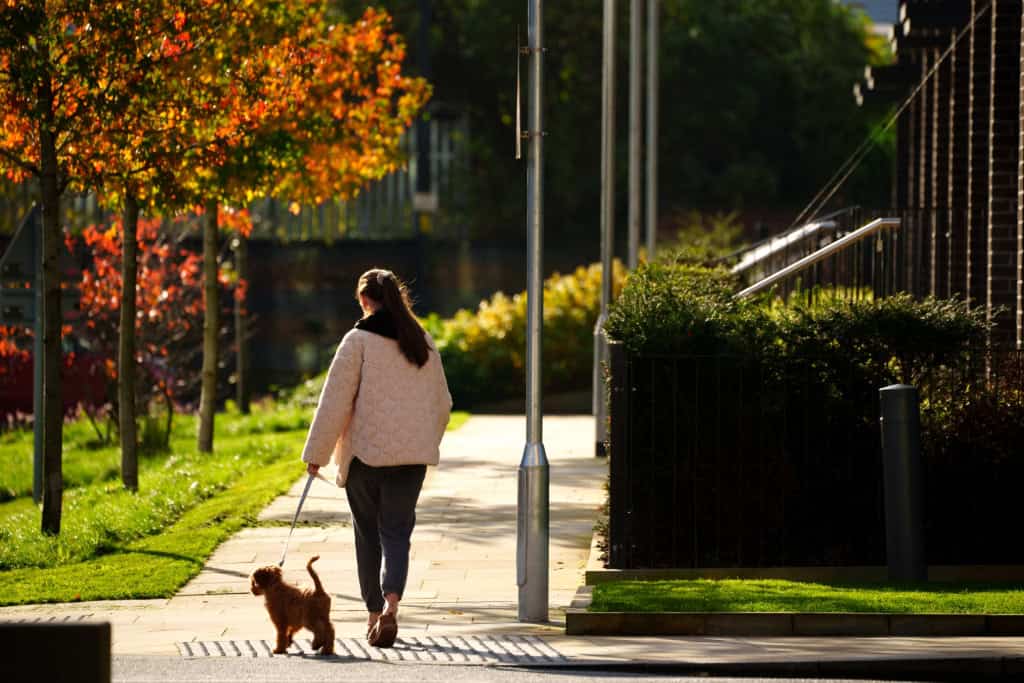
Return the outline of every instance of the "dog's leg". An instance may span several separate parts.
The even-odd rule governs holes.
[[[291,643],[291,639],[289,635],[287,625],[286,627],[277,629],[276,647],[273,651],[274,654],[284,654]]]
[[[316,630],[317,636],[313,646],[314,650],[318,647],[316,643],[319,642],[322,647],[320,654],[325,655],[334,655],[335,635],[334,628],[329,618],[320,621]]]

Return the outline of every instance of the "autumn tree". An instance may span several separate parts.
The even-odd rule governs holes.
[[[262,30],[286,19],[285,4],[239,3],[228,0],[187,0],[181,3],[145,2],[130,3],[69,0],[17,2],[6,0],[0,5],[0,100],[3,104],[3,127],[0,136],[0,171],[15,183],[34,177],[40,184],[42,212],[43,352],[43,426],[44,494],[42,526],[45,533],[59,533],[62,500],[60,362],[60,280],[56,261],[61,242],[59,199],[67,189],[99,189],[109,201],[120,194],[128,224],[134,223],[141,194],[158,187],[160,179],[179,179],[197,158],[214,165],[229,143],[237,113],[224,106],[247,100],[247,94],[221,77],[253,55],[249,46],[277,37]],[[131,330],[133,296],[127,296],[124,329]],[[133,248],[125,248],[125,272],[131,277]],[[185,200],[184,193],[164,192],[165,200]],[[126,364],[133,362],[132,348],[121,350]],[[222,46],[223,36],[246,36]],[[302,10],[303,3],[297,1],[286,7]],[[243,122],[251,110],[241,107]]]
[[[166,225],[164,219],[140,218],[136,234],[139,254],[135,305],[140,314],[134,318],[139,383],[135,386],[139,405],[162,402],[166,411],[165,444],[170,432],[176,403],[193,397],[199,385],[195,364],[199,354],[204,303],[201,288],[201,260],[199,254],[184,246],[185,238],[195,232],[195,216],[183,215]],[[80,309],[82,314],[75,326],[75,334],[88,344],[91,351],[108,359],[108,376],[114,380],[121,369],[112,362],[118,355],[122,332],[119,312],[123,309],[122,252],[130,233],[123,228],[120,217],[108,225],[88,226],[79,238],[68,238],[71,248],[84,247],[90,254],[89,265],[82,272]],[[223,213],[219,222],[244,235],[252,228],[247,210]],[[218,283],[220,292],[239,296],[245,285],[224,275]]]
[[[62,408],[60,378],[61,283],[56,260],[62,243],[59,209],[61,196],[68,188],[87,189],[83,182],[103,160],[103,146],[97,143],[96,132],[117,119],[125,99],[112,93],[128,83],[118,70],[124,55],[136,55],[138,31],[145,31],[150,43],[174,42],[176,34],[173,24],[150,20],[153,3],[87,2],[80,0],[5,0],[0,6],[0,97],[3,125],[0,135],[0,172],[16,183],[32,178],[39,182],[42,213],[42,339],[43,409],[41,418],[44,430],[43,447],[44,470],[42,532],[56,535],[60,529],[63,486],[61,457],[62,443]]]
[[[369,181],[382,177],[402,163],[399,140],[430,94],[426,81],[403,74],[404,42],[392,28],[390,16],[371,8],[351,24],[328,24],[323,5],[312,11],[296,34],[264,47],[260,63],[268,67],[253,82],[266,107],[259,110],[262,119],[249,136],[236,138],[237,144],[226,146],[223,162],[210,168],[206,209],[207,221],[204,233],[204,283],[216,283],[217,225],[208,218],[217,215],[213,208],[220,203],[240,203],[264,193],[296,202],[318,203],[333,197],[350,197]],[[200,408],[198,444],[200,450],[212,450],[216,382],[217,332],[219,324],[215,307],[205,307],[203,387]]]
[[[123,480],[127,489],[138,489],[135,383],[137,357],[135,335],[137,268],[137,229],[140,212],[174,212],[195,200],[194,186],[206,167],[220,163],[224,151],[252,132],[282,102],[268,103],[258,87],[271,67],[260,59],[263,47],[289,35],[299,26],[306,3],[300,0],[280,5],[192,0],[171,5],[139,3],[133,6],[134,26],[124,28],[135,38],[133,50],[123,49],[106,71],[93,76],[105,89],[104,108],[120,112],[115,121],[101,122],[93,137],[99,151],[87,183],[98,190],[106,204],[121,211],[123,229],[121,314],[118,359],[119,415]],[[147,27],[156,24],[167,30],[152,32]],[[142,7],[152,9],[147,16]],[[127,47],[131,40],[120,41]]]

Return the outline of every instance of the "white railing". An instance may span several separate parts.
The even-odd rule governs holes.
[[[873,235],[886,228],[900,229],[901,220],[897,218],[878,218],[832,242],[793,263],[766,277],[736,294],[736,298],[744,298],[762,291],[787,278],[798,273],[831,256]]]

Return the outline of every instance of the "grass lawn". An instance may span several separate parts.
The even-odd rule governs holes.
[[[4,434],[0,441],[0,472],[13,462],[29,459],[29,467],[19,475],[6,472],[8,492],[19,491],[19,495],[0,498],[0,571],[0,605],[87,600],[169,597],[198,572],[214,549],[238,529],[255,523],[258,513],[277,496],[285,492],[303,472],[298,457],[304,442],[311,410],[300,408],[265,409],[250,415],[217,415],[214,454],[200,455],[195,450],[195,419],[177,417],[170,452],[149,455],[140,460],[140,492],[129,493],[120,486],[117,448],[94,448],[88,435],[76,438],[77,423],[69,426],[64,455],[65,467],[81,476],[65,491],[61,535],[50,538],[39,533],[39,507],[31,501],[31,433]],[[454,414],[449,431],[462,425],[469,415]],[[103,467],[91,462],[93,458],[108,462]]]
[[[1017,584],[887,584],[817,583],[776,580],[697,580],[611,582],[594,586],[591,612],[815,612],[1005,614],[1024,614],[1024,586]]]
[[[64,428],[62,472],[66,491],[104,481],[118,481],[120,474],[120,450],[116,443],[110,445],[100,444],[95,428],[84,418],[66,424]],[[312,414],[312,408],[255,405],[250,415],[220,414],[215,422],[215,442],[230,437],[307,430]],[[0,503],[25,496],[32,496],[33,434],[30,429],[0,433]],[[169,451],[175,453],[185,452],[194,446],[196,435],[196,422],[193,416],[177,415],[174,420]],[[168,452],[148,453],[144,451],[140,453],[140,466],[144,472],[147,462],[162,461],[168,457]]]

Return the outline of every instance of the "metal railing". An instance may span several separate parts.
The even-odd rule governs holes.
[[[731,256],[736,265],[732,271],[739,277],[744,296],[773,287],[774,296],[787,300],[797,292],[811,301],[820,296],[836,296],[846,299],[880,298],[904,291],[914,296],[960,299],[971,298],[977,301],[984,283],[985,226],[988,219],[984,211],[971,212],[946,206],[890,209],[869,209],[853,207],[817,218],[814,222],[828,221],[837,224],[834,230],[817,238],[800,241],[796,237],[808,224],[774,239],[791,246],[778,258],[762,257],[758,265],[738,266],[754,261],[752,253],[767,255],[771,239]],[[863,239],[842,242],[843,248],[836,250],[838,242],[854,234],[864,235]],[[873,239],[863,229],[873,224],[879,230]]]
[[[915,384],[920,389],[927,508],[926,549],[932,564],[1024,563],[1024,545],[1004,543],[1017,532],[1019,488],[1024,469],[1024,352],[976,349],[940,361],[925,354],[906,354],[897,364],[869,363],[839,353],[816,357],[760,358],[730,355],[636,355],[613,343],[609,364],[611,407],[608,566],[616,568],[693,568],[821,565],[856,566],[885,564],[885,540],[878,388],[901,380]]]
[[[765,290],[788,278],[795,276],[820,263],[824,262],[831,257],[835,256],[866,239],[878,235],[885,229],[898,229],[901,224],[900,218],[878,218],[856,230],[839,238],[835,241],[767,276],[736,294],[736,298],[743,298]],[[879,253],[884,252],[884,245],[879,241]],[[836,269],[837,275],[840,270]]]
[[[817,245],[821,244],[823,240],[828,239],[839,225],[834,221],[825,220],[809,223],[781,235],[774,236],[745,251],[739,261],[731,270],[735,274],[740,274],[758,266],[767,265],[769,269],[781,259],[784,265],[788,265],[791,261],[794,251],[802,255],[806,254],[808,242],[818,237]]]

